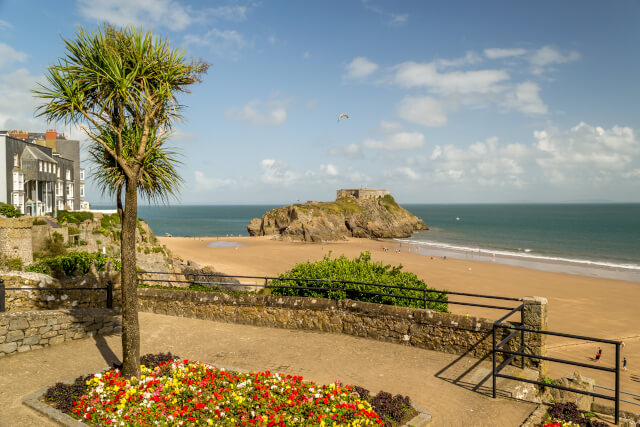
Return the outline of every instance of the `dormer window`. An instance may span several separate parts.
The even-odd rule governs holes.
[[[19,156],[16,152],[16,154],[14,154],[14,167],[19,167]]]

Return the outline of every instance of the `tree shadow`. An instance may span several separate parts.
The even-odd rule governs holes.
[[[120,358],[116,355],[110,347],[103,335],[92,335],[97,347],[108,366],[112,366],[117,367],[122,365]]]

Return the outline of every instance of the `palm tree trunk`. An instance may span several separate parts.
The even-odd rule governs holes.
[[[126,180],[125,205],[123,214],[121,244],[121,258],[122,268],[121,272],[122,286],[122,324],[123,374],[126,379],[134,376],[139,377],[140,371],[140,336],[137,303],[136,247],[137,193],[137,182]]]

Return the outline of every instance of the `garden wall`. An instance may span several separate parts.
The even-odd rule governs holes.
[[[330,299],[263,295],[234,295],[219,293],[146,288],[138,290],[138,306],[140,311],[250,325],[340,333],[383,341],[404,344],[437,351],[483,358],[491,353],[493,320],[438,312],[430,310],[400,307],[348,300],[335,301]],[[525,326],[546,330],[546,299],[532,297],[525,299]],[[538,354],[546,354],[544,337],[527,334],[525,341],[528,351]],[[499,330],[498,340],[506,335],[506,331]],[[531,368],[543,369],[532,361]]]
[[[69,309],[80,308],[105,308],[107,300],[106,290],[97,288],[104,288],[108,280],[112,281],[114,287],[113,294],[113,307],[119,307],[121,300],[119,273],[106,273],[94,272],[81,277],[66,278],[63,282],[44,274],[27,272],[0,272],[0,279],[4,279],[4,284],[7,289],[5,293],[5,311],[9,312],[24,311]],[[77,290],[62,290],[58,288],[80,288]]]
[[[0,357],[15,353],[32,350],[69,341],[96,335],[107,335],[121,332],[120,311],[111,309],[99,309],[81,309],[0,313]]]

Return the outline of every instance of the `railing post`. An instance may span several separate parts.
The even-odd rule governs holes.
[[[268,286],[268,279],[266,276],[264,279],[264,288],[266,289]]]
[[[106,302],[107,308],[112,309],[113,307],[113,285],[111,281],[107,281],[106,292],[107,301]]]
[[[496,327],[494,323],[492,330],[492,366],[493,364],[492,371],[492,390],[493,398],[496,398]]]
[[[426,289],[423,289],[423,297],[424,309],[427,309],[426,292]]]
[[[521,348],[523,353],[525,353],[525,331],[521,329],[520,333],[521,343]],[[523,304],[520,311],[521,313],[521,325],[522,327],[526,327],[525,325],[524,310],[524,304]],[[525,367],[525,357],[523,354],[522,359],[522,364],[521,368],[524,369]]]
[[[0,312],[5,312],[5,288],[4,281],[1,277],[0,279]]]
[[[620,398],[620,357],[621,343],[617,341],[616,347],[615,384],[615,425],[619,425]]]

